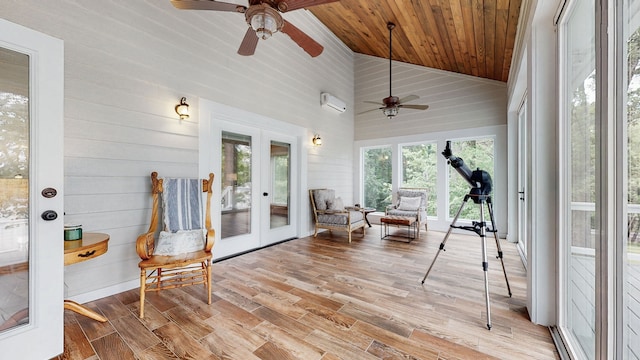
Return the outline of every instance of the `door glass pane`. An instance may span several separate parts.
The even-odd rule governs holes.
[[[270,228],[276,228],[288,225],[290,224],[290,213],[289,215],[290,204],[290,144],[271,141],[270,151],[271,179],[271,185],[270,224]]]
[[[402,159],[402,167],[401,171],[402,177],[402,188],[415,188],[426,189],[428,194],[427,207],[427,215],[432,216],[437,216],[437,170],[436,166],[437,160],[437,144],[428,144],[407,145],[401,147]]]
[[[383,147],[379,148],[365,149],[363,154],[364,162],[364,206],[374,208],[378,211],[384,211],[387,206],[391,204],[392,194],[392,178],[391,147]]]
[[[252,173],[251,165],[252,155],[251,136],[222,131],[222,145],[221,154],[222,158],[221,199],[221,238],[224,238],[251,233],[251,219],[252,197],[251,198]]]
[[[5,331],[17,325],[29,322],[29,269],[28,256],[29,238],[28,234],[29,224],[29,110],[29,59],[27,55],[0,48],[0,331]]]
[[[565,261],[566,289],[562,289],[565,293],[566,303],[562,304],[566,317],[566,329],[578,348],[590,359],[595,358],[595,257],[596,253],[595,220],[596,211],[595,194],[596,185],[595,170],[596,135],[595,118],[595,28],[595,5],[592,1],[575,1],[567,16],[565,39],[566,47],[564,70],[565,96],[564,120],[568,122],[566,137],[559,143],[564,144],[564,151],[567,156],[566,160],[569,165],[566,171],[569,197],[566,206],[571,215],[565,218],[568,223],[562,240],[566,256]]]
[[[472,171],[478,169],[486,171],[493,179],[494,175],[494,142],[493,138],[480,138],[478,139],[472,139],[455,141],[451,140],[451,148],[453,155],[463,159],[467,167]],[[449,217],[453,218],[458,211],[466,196],[470,191],[470,186],[466,179],[450,166],[448,166],[449,174]],[[480,219],[480,208],[472,202],[468,201],[460,215],[459,219],[473,220],[476,221]]]
[[[628,15],[627,51],[628,79],[624,84],[627,95],[627,155],[628,161],[627,175],[628,203],[627,207],[628,225],[627,237],[622,249],[623,277],[623,292],[622,317],[617,318],[623,322],[623,353],[625,359],[640,359],[640,295],[640,0],[629,0],[626,14]]]

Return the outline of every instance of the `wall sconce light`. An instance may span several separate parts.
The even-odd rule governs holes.
[[[320,146],[322,145],[322,141],[321,137],[317,134],[313,136],[312,143],[316,146]]]
[[[175,106],[175,110],[176,112],[179,116],[181,120],[184,119],[188,119],[189,117],[189,106],[186,102],[186,98],[182,97],[179,104]]]

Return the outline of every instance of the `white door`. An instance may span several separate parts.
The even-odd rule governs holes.
[[[298,236],[300,219],[300,152],[299,139],[304,130],[292,125],[234,108],[200,99],[202,158],[201,174],[213,172],[215,176],[214,185],[215,189],[212,210],[216,239],[213,251],[216,260],[256,249]]]
[[[260,247],[260,205],[261,197],[260,193],[261,165],[260,159],[261,141],[260,131],[254,128],[229,123],[222,125],[220,129],[215,132],[214,136],[219,138],[220,144],[218,164],[213,167],[221,170],[213,172],[219,174],[220,184],[220,206],[218,210],[213,212],[220,220],[220,225],[216,230],[217,238],[213,254],[218,258],[240,253]]]
[[[528,154],[527,149],[527,107],[526,97],[518,111],[518,200],[518,247],[526,267],[527,265],[527,247],[528,243],[527,203],[529,194],[527,194],[527,158]]]
[[[0,19],[0,130],[0,183],[0,295],[0,357],[8,359],[48,359],[63,352],[63,219],[63,45],[62,41]]]
[[[295,175],[298,174],[297,160],[297,143],[296,138],[273,132],[263,131],[262,152],[262,169],[261,183],[262,195],[261,204],[262,208],[261,213],[262,230],[261,247],[295,237],[297,233],[298,216],[296,196],[298,190]]]

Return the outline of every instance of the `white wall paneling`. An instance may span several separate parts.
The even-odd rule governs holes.
[[[311,58],[284,34],[276,34],[269,40],[260,42],[254,56],[245,57],[235,54],[247,28],[242,14],[205,11],[182,11],[174,8],[168,0],[78,2],[69,0],[48,1],[0,1],[0,17],[65,41],[65,221],[83,224],[83,230],[105,232],[111,235],[108,252],[99,258],[67,267],[65,277],[69,297],[83,302],[138,286],[138,260],[135,250],[135,238],[147,229],[150,218],[150,173],[155,170],[162,176],[198,176],[200,167],[199,98],[203,98],[301,127],[307,130],[303,145],[309,155],[300,170],[307,172],[312,186],[335,187],[351,194],[354,88],[353,53],[305,9],[285,14],[286,19],[308,33],[326,48],[318,58]],[[341,115],[320,108],[320,92],[329,92],[346,101],[349,110]],[[187,98],[192,116],[187,120],[179,121],[173,109],[183,95]],[[320,149],[309,149],[313,133],[320,133],[326,144]],[[303,211],[308,208],[308,200],[300,205]]]
[[[355,140],[361,140],[444,131],[506,124],[507,87],[505,83],[393,61],[393,95],[401,98],[408,95],[419,95],[419,99],[410,102],[410,104],[426,104],[431,107],[425,111],[406,109],[400,109],[398,115],[390,121],[379,110],[355,116]],[[355,114],[377,107],[373,104],[365,104],[364,101],[380,101],[389,95],[389,85],[388,60],[365,55],[357,54],[355,58],[355,86],[357,90],[355,101]]]

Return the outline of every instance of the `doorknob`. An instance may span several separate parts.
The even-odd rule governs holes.
[[[263,192],[263,196],[265,196],[265,197],[269,195],[267,192]]]
[[[52,198],[56,196],[57,194],[57,190],[54,188],[49,187],[44,189],[43,189],[41,193],[43,197],[48,198]]]
[[[42,219],[46,221],[51,221],[57,219],[57,215],[58,216],[56,212],[52,210],[45,210],[41,215]]]
[[[524,201],[525,200],[524,197],[524,191],[517,192],[521,195],[520,196],[519,199]]]

